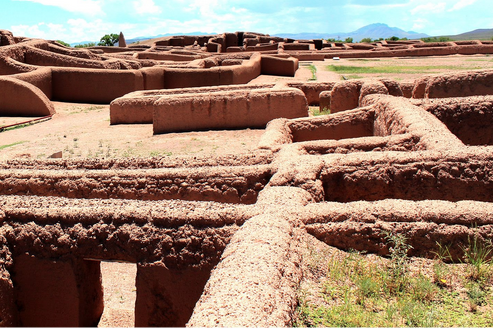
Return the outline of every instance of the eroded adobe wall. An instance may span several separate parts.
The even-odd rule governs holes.
[[[448,247],[452,257],[457,261],[462,255],[464,246],[468,245],[472,235],[482,241],[493,238],[492,204],[468,200],[455,202],[432,200],[416,201],[388,199],[374,202],[360,201],[345,203],[332,202],[312,204],[305,206],[306,213],[300,215],[309,233],[328,244],[345,250],[352,249],[385,255],[389,253],[388,244],[385,238],[385,232],[392,232],[406,237],[406,242],[414,247],[410,250],[410,255],[433,258],[438,249],[437,243]]]
[[[338,163],[331,159],[327,158],[326,166],[322,174],[326,201],[348,202],[361,200],[372,201],[388,199],[425,200],[445,200],[449,201],[472,200],[488,202],[492,201],[489,185],[493,179],[491,169],[493,165],[492,159],[488,155],[474,156],[466,153],[450,151],[447,155],[437,153],[426,156],[426,154],[372,154],[371,163],[362,161],[365,157],[369,159],[368,154],[346,154],[345,159],[337,158]]]
[[[271,120],[278,117],[294,118],[308,115],[308,106],[304,95],[300,90],[292,88],[274,88],[268,89],[239,90],[232,92],[225,92],[201,94],[176,95],[172,97],[164,96],[155,102],[153,120],[154,134],[170,132],[211,129],[230,129],[253,128],[262,128]]]
[[[458,97],[462,97],[482,95],[489,95],[493,94],[493,71],[489,70],[482,70],[480,71],[475,71],[460,73],[438,75],[425,77],[416,81],[416,84],[413,93],[413,98],[437,98]]]
[[[102,312],[102,290],[98,259],[115,259],[138,263],[136,323],[144,325],[171,326],[183,326],[190,316],[193,306],[200,296],[211,269],[215,265],[233,233],[249,218],[256,215],[258,211],[250,206],[231,207],[225,204],[174,201],[168,202],[153,202],[121,200],[79,200],[51,197],[2,197],[0,202],[4,214],[1,231],[2,245],[9,255],[2,254],[1,262],[12,276],[13,285],[9,283],[9,276],[2,275],[0,306],[7,312],[1,315],[6,324],[41,326],[52,325],[88,326],[96,324]],[[12,305],[22,305],[19,309]]]
[[[244,166],[232,167],[189,168],[142,170],[127,170],[123,171],[115,170],[67,170],[63,171],[50,169],[42,170],[1,170],[0,193],[4,195],[21,195],[62,196],[72,198],[107,198],[153,200],[168,200],[172,199],[206,201],[214,201],[232,203],[254,203],[260,190],[267,184],[272,174],[270,166],[250,167]]]
[[[432,99],[417,102],[423,108],[434,115],[447,126],[448,129],[466,145],[493,145],[493,131],[491,128],[493,124],[493,100],[492,96],[476,96],[478,97],[464,98]]]

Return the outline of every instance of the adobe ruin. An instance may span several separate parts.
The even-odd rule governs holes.
[[[493,239],[493,130],[493,71],[488,70],[424,77],[411,84],[385,80],[360,80],[252,85],[247,83],[261,74],[294,75],[300,61],[337,57],[414,56],[483,53],[493,53],[493,44],[479,41],[436,44],[413,42],[341,45],[317,41],[294,41],[248,32],[226,33],[215,36],[177,36],[163,39],[151,47],[140,46],[70,49],[54,42],[14,37],[9,31],[0,31],[0,115],[53,116],[53,101],[111,103],[109,124],[148,124],[153,133],[207,129],[267,127],[255,153],[202,157],[193,156],[129,159],[12,159],[0,163],[0,326],[95,326],[103,310],[100,262],[107,259],[137,263],[135,326],[290,326],[297,302],[296,291],[301,278],[300,240],[307,234],[340,249],[364,250],[381,255],[389,254],[383,231],[405,234],[412,248],[411,255],[430,258],[439,243],[450,246],[451,255],[458,258],[470,236]],[[308,117],[308,104],[332,109],[329,116]]]

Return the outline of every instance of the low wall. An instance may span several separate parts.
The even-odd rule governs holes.
[[[38,88],[45,94],[48,99],[52,100],[52,73],[51,68],[40,68],[36,70],[29,72],[13,75],[10,77],[29,83]]]
[[[155,104],[153,122],[154,134],[182,131],[213,129],[263,128],[271,120],[279,117],[294,118],[308,115],[308,107],[305,96],[300,90],[292,88],[273,89],[239,90],[232,92],[202,94],[176,95],[172,97],[168,96],[160,98]]]
[[[493,145],[493,131],[491,128],[493,125],[493,96],[478,96],[467,98],[457,98],[439,99],[414,101],[414,103],[431,113],[446,125],[448,129],[466,145]]]
[[[10,77],[4,77],[0,76],[0,114],[6,116],[46,116],[54,114],[55,110],[52,104],[42,90],[27,82]]]
[[[110,120],[111,124],[124,124],[149,123],[153,123],[154,103],[161,97],[166,96],[201,93],[223,92],[241,90],[246,90],[266,88],[272,88],[275,84],[264,84],[260,85],[237,85],[217,86],[207,87],[185,88],[165,89],[133,92],[116,99],[110,103]]]
[[[429,76],[419,79],[415,83],[415,87],[413,91],[413,98],[437,98],[458,97],[462,97],[482,95],[489,95],[493,94],[493,70],[484,70],[478,71],[460,73],[446,74],[433,76]]]
[[[270,75],[289,76],[293,77],[298,69],[299,65],[298,60],[294,58],[287,58],[287,59],[270,56],[266,56],[262,56],[261,73],[263,74]]]
[[[259,54],[253,54],[250,60],[245,61],[240,65],[234,65],[222,67],[213,67],[208,69],[192,68],[165,68],[164,73],[164,89],[196,87],[211,86],[238,84],[246,83],[261,74],[261,58]]]
[[[56,68],[52,68],[53,94],[53,100],[72,102],[101,103],[107,104],[115,99],[133,91],[144,89],[144,79],[141,71],[99,70],[67,68]]]

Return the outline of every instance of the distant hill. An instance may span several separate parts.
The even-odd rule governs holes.
[[[460,34],[454,35],[449,35],[445,36],[448,37],[452,39],[453,40],[492,40],[493,34],[493,29],[477,29],[472,31]]]
[[[378,39],[381,38],[388,38],[395,36],[400,38],[419,39],[429,37],[429,35],[412,31],[405,31],[396,27],[390,27],[386,24],[380,23],[375,23],[363,27],[355,31],[347,33],[334,33],[330,32],[324,33],[300,33],[294,34],[284,33],[272,34],[272,36],[277,36],[287,38],[307,40],[314,39],[337,39],[344,40],[349,37],[353,38],[353,42],[358,42],[364,38]],[[453,40],[490,40],[493,36],[493,29],[478,29],[473,31],[455,35],[445,35]],[[216,35],[216,32],[192,32],[188,33],[170,33],[153,36],[146,36],[129,39],[126,39],[127,44],[163,38],[165,37],[179,35]],[[72,47],[79,44],[85,44],[91,42],[99,43],[99,41],[87,41],[71,43]],[[268,33],[265,30],[261,33]]]
[[[353,38],[353,42],[358,42],[364,38],[378,39],[381,38],[388,38],[395,36],[400,38],[417,39],[429,36],[427,34],[410,31],[405,31],[395,27],[390,27],[386,24],[380,23],[375,23],[363,27],[355,31],[347,33],[339,32],[341,33],[310,33],[288,34],[284,33],[276,34],[274,35],[280,37],[296,39],[335,39],[344,40],[347,38]]]

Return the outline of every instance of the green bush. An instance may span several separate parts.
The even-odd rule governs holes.
[[[63,41],[59,40],[57,40],[57,43],[61,44],[67,47],[71,47],[70,44],[67,43]]]
[[[96,46],[96,43],[92,42],[89,43],[76,45],[75,48],[83,48],[92,47]]]

